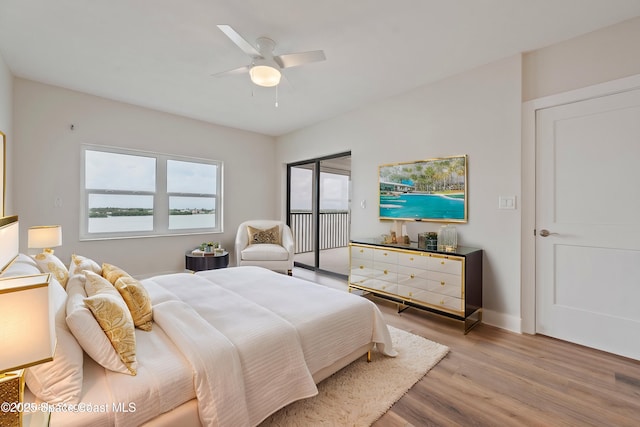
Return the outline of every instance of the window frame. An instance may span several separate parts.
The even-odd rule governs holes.
[[[201,158],[100,145],[82,144],[81,149],[80,204],[79,241],[156,237],[223,233],[223,223],[223,161]],[[156,166],[155,171],[155,191],[103,190],[92,190],[86,188],[86,151],[93,151],[142,157],[150,157],[155,159]],[[151,231],[112,232],[89,232],[89,211],[88,202],[91,194],[108,195],[133,195],[138,196],[149,195],[153,196],[153,226]],[[215,193],[167,193],[167,164],[170,160],[211,165],[216,167],[216,184]],[[215,227],[169,229],[169,203],[170,197],[210,197],[214,198],[215,214]]]

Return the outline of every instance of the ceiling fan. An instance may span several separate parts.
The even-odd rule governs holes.
[[[275,42],[267,37],[259,37],[256,41],[255,47],[247,41],[229,25],[216,25],[227,37],[252,59],[249,65],[244,66],[213,75],[218,77],[222,76],[245,73],[248,72],[253,83],[260,86],[267,87],[277,86],[280,82],[281,78],[281,70],[287,68],[294,67],[314,62],[322,61],[326,59],[324,52],[320,50],[298,53],[285,54],[274,56],[273,51],[275,47]]]

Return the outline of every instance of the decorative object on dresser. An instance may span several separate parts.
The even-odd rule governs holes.
[[[53,315],[49,302],[49,284],[52,277],[49,273],[24,276],[18,276],[0,279],[0,311],[2,318],[0,325],[0,341],[2,345],[0,356],[0,401],[4,405],[0,414],[0,426],[6,427],[21,426],[22,422],[24,391],[24,368],[51,361],[54,355],[56,339]]]
[[[449,224],[441,226],[441,227],[437,234],[437,250],[447,252],[454,252],[457,247],[457,232],[455,227]]]
[[[353,239],[350,243],[350,262],[349,291],[356,289],[369,292],[377,296],[392,300],[405,306],[401,311],[409,307],[419,308],[449,317],[464,322],[465,334],[482,319],[482,249],[459,246],[454,252],[446,252],[423,249],[413,242],[410,246],[383,243],[375,239]]]

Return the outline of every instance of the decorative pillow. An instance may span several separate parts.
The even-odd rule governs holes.
[[[84,301],[91,311],[121,359],[132,375],[136,375],[136,344],[134,326],[132,318],[128,308],[120,296],[116,297],[108,293],[100,293],[85,299]]]
[[[90,297],[100,293],[107,293],[117,297],[121,296],[120,295],[115,288],[108,280],[104,278],[100,275],[88,270],[84,270],[83,273],[86,279],[85,282],[85,290],[87,297]]]
[[[101,276],[85,269],[84,274],[86,278],[85,289],[88,298],[84,298],[84,302],[91,311],[122,361],[133,375],[136,375],[136,369],[131,367],[136,361],[136,348],[134,324],[130,311],[120,294],[110,282]]]
[[[52,274],[63,288],[65,288],[69,277],[69,272],[67,268],[58,257],[51,252],[47,252],[46,251],[32,257],[43,272]]]
[[[106,279],[112,284],[115,285],[116,281],[121,277],[125,276],[130,278],[130,275],[126,272],[120,268],[114,265],[106,263],[102,263],[102,276]]]
[[[69,269],[69,277],[70,277],[76,274],[82,274],[83,270],[88,270],[100,275],[102,274],[102,269],[100,265],[91,259],[83,256],[72,254],[71,257],[71,261]]]
[[[25,379],[29,388],[38,399],[51,404],[60,403],[75,404],[79,402],[82,393],[83,371],[83,351],[65,323],[65,306],[67,295],[61,284],[52,279],[50,286],[50,296],[55,312],[55,327],[57,338],[57,342],[53,360],[49,362],[28,368],[25,373]]]
[[[135,326],[142,330],[149,331],[152,329],[152,322],[153,318],[152,305],[148,292],[139,281],[129,276],[124,276],[119,278],[115,283],[115,288],[118,290],[130,311]]]
[[[249,238],[249,244],[280,244],[280,235],[279,228],[276,224],[274,227],[264,230],[248,226],[247,227]]]
[[[85,284],[86,280],[85,275],[79,275],[70,276],[67,287],[66,323],[78,342],[87,354],[100,365],[109,370],[120,373],[131,374],[130,370],[123,362],[89,308],[85,305],[84,300],[87,296],[85,292]],[[134,370],[137,369],[137,363],[132,363],[131,366]]]

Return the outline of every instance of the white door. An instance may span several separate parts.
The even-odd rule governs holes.
[[[640,89],[617,94],[539,110],[536,119],[536,332],[640,360]]]

